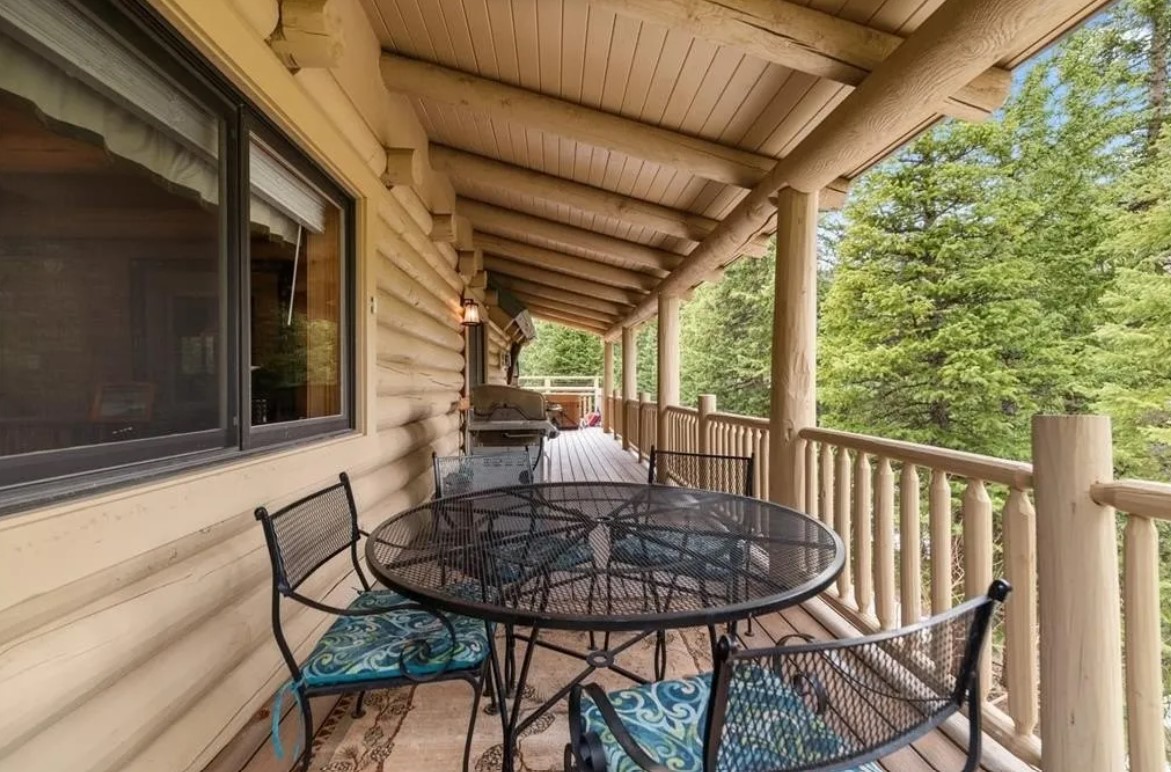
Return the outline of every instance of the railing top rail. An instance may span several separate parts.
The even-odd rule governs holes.
[[[698,415],[698,408],[676,405],[669,405],[664,408],[664,413],[676,413],[692,415]]]
[[[768,419],[732,413],[714,412],[708,416],[711,421],[734,424],[753,428],[768,429],[770,424]]]
[[[1019,489],[1031,489],[1033,485],[1033,473],[1031,464],[972,453],[836,430],[816,428],[807,428],[800,431],[799,436],[803,439],[821,442],[942,471],[959,476],[1007,485]]]
[[[1099,504],[1113,507],[1128,514],[1171,521],[1171,484],[1137,480],[1122,480],[1095,484],[1091,488],[1091,496]]]

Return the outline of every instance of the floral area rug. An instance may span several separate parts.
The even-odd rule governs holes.
[[[352,718],[354,694],[342,698],[315,737],[312,770],[319,772],[450,772],[460,771],[473,690],[463,681],[454,681],[370,692],[365,697],[365,716]],[[568,741],[567,700],[562,700],[530,727],[520,742],[518,768],[526,772],[553,772],[562,770],[564,747]],[[586,666],[579,660],[539,647],[535,652],[523,709],[536,708]],[[679,677],[710,670],[710,648],[706,628],[668,632],[668,678]],[[479,772],[493,772],[501,768],[502,728],[500,719],[485,697],[479,707],[469,769]],[[645,677],[652,677],[653,635],[620,654],[616,662]],[[586,651],[589,641],[586,633],[550,632],[541,637],[578,651]],[[597,671],[591,678],[608,690],[628,686],[631,682],[610,671]],[[518,641],[518,667],[524,655],[525,648]],[[611,648],[624,637],[614,635]]]

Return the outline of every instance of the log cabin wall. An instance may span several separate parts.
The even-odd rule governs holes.
[[[356,431],[349,435],[0,518],[0,575],[0,770],[199,770],[258,716],[288,675],[274,644],[269,622],[270,570],[261,532],[251,513],[257,505],[279,506],[349,471],[365,527],[432,494],[430,455],[459,452],[458,403],[464,364],[455,251],[429,238],[431,213],[454,203],[449,185],[428,170],[415,184],[387,188],[380,177],[390,147],[426,141],[413,113],[384,92],[377,71],[378,46],[355,0],[338,2],[347,45],[336,68],[288,70],[265,41],[276,0],[151,0],[156,9],[255,102],[355,198],[357,206]],[[303,589],[332,603],[347,603],[356,583],[338,560]],[[288,627],[303,657],[328,620],[315,611],[289,608]],[[490,364],[493,380],[504,373]]]

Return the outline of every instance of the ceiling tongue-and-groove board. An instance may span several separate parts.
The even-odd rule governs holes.
[[[774,225],[771,221],[735,230],[744,236],[710,261],[705,239],[726,216],[743,217],[745,196],[797,147],[945,1],[941,0],[396,0],[360,0],[384,51],[380,72],[389,90],[405,96],[429,137],[431,167],[449,178],[457,193],[456,214],[469,219],[490,275],[531,284],[518,295],[538,315],[614,332],[610,317],[622,321],[631,304],[645,311],[650,293],[697,248],[707,269],[685,274],[713,276],[739,254],[762,255]],[[1071,1],[1049,19],[1035,23],[970,82],[927,106],[921,117],[852,159],[822,191],[822,206],[839,207],[851,179],[945,114],[977,121],[996,109],[1008,93],[1011,67],[1104,4],[1104,0]],[[580,305],[582,297],[620,305],[602,310]]]

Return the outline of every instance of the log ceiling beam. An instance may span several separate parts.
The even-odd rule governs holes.
[[[447,173],[449,177],[566,205],[582,211],[653,230],[658,233],[698,243],[718,225],[718,221],[701,215],[639,199],[442,145],[432,144],[428,153],[434,170]],[[767,239],[756,239],[746,253],[763,252],[767,247]]]
[[[485,267],[494,276],[504,275],[546,285],[547,286],[575,292],[622,305],[632,307],[643,297],[643,293],[628,292],[611,286],[573,277],[494,256],[489,254],[485,256]]]
[[[628,306],[600,299],[593,296],[572,290],[494,273],[492,277],[493,283],[515,295],[520,294],[541,298],[550,303],[558,303],[569,308],[580,308],[610,317],[610,324],[630,310]]]
[[[857,86],[903,43],[903,37],[784,0],[590,0],[591,4],[610,9],[623,16],[677,29],[699,39],[734,48],[766,61],[850,86]],[[984,70],[938,105],[938,110],[953,117],[981,121],[1005,103],[1011,84],[1011,72],[994,66]]]
[[[521,291],[511,290],[515,298],[530,308],[545,309],[578,317],[585,320],[591,320],[605,327],[611,325],[619,317],[581,306],[566,303]]]
[[[457,198],[456,209],[469,219],[477,232],[487,232],[502,236],[522,239],[526,236],[539,237],[567,247],[582,249],[596,254],[601,262],[622,261],[630,267],[658,276],[664,276],[683,261],[683,257],[671,252],[512,210],[471,199]]]
[[[1031,28],[1046,28],[1052,18],[1076,18],[1084,9],[1085,0],[946,0],[916,31],[797,145],[721,222],[719,226],[629,316],[606,332],[611,340],[625,328],[650,318],[657,311],[657,293],[679,294],[688,291],[714,269],[728,262],[740,245],[753,236],[777,212],[770,200],[785,185],[812,195],[848,169],[855,168],[881,152],[895,138],[909,136],[933,116],[939,103],[998,61],[1017,36]]]
[[[596,335],[600,337],[605,333],[605,326],[590,321],[573,318],[545,309],[530,309],[532,316],[540,319],[567,327]]]
[[[646,291],[653,289],[658,280],[649,274],[633,271],[577,256],[477,231],[475,235],[475,244],[480,250],[533,266],[623,289]]]
[[[610,149],[687,172],[716,182],[750,188],[757,184],[775,164],[774,158],[710,141],[445,67],[384,52],[381,59],[382,78],[389,90],[424,99],[430,99],[485,113],[525,127],[539,129],[597,147]]]

